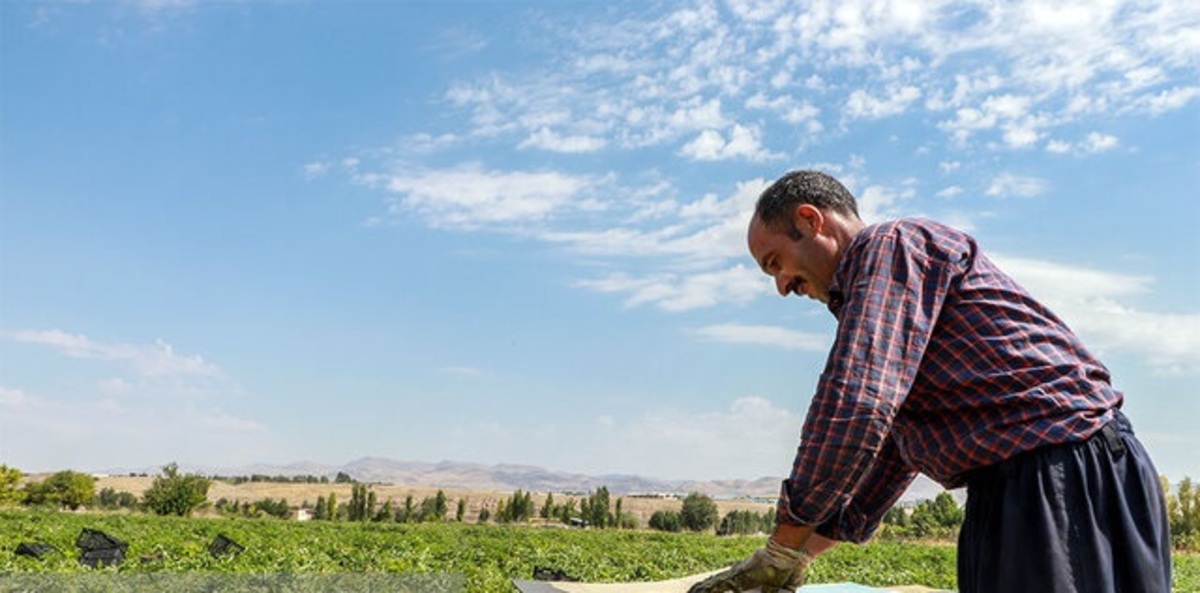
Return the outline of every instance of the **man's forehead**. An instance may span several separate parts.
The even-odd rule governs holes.
[[[770,235],[769,230],[761,221],[757,216],[752,219],[747,232],[747,245],[751,255],[761,268],[765,269],[765,264],[764,260],[769,250],[768,240]]]
[[[760,244],[767,240],[774,234],[772,229],[762,221],[758,216],[752,218],[747,230],[747,240],[751,245]]]

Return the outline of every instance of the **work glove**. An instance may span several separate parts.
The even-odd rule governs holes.
[[[748,558],[734,564],[731,568],[714,575],[692,586],[687,593],[738,593],[758,588],[763,593],[777,593],[781,591],[793,591],[803,584],[805,570],[814,557],[804,551],[788,548],[769,538],[765,547],[757,551]]]

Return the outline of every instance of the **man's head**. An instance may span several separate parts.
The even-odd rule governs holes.
[[[782,297],[791,294],[804,295],[828,303],[828,290],[842,253],[850,240],[864,225],[858,217],[855,199],[843,185],[831,176],[815,171],[793,171],[783,176],[761,194],[749,227],[747,238],[750,252],[764,272],[775,279],[777,289]]]

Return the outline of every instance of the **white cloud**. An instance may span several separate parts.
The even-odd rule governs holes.
[[[1016,197],[1032,197],[1040,195],[1046,191],[1046,182],[1039,178],[1018,175],[1006,172],[1000,174],[993,178],[985,191],[986,195],[999,198]]]
[[[463,138],[455,134],[449,133],[435,135],[427,133],[419,133],[408,136],[395,144],[395,151],[402,154],[414,154],[421,155],[439,152],[463,142]]]
[[[569,230],[547,229],[535,235],[540,240],[565,246],[583,253],[597,255],[671,259],[664,266],[675,271],[718,266],[731,259],[746,256],[745,233],[755,201],[767,182],[760,178],[738,184],[732,194],[724,198],[708,195],[682,204],[669,199],[661,199],[648,205],[641,202],[640,198],[632,203],[635,212],[620,225],[590,230]],[[655,228],[638,228],[637,223],[660,224]],[[663,188],[653,185],[654,196]],[[633,194],[641,196],[644,190],[633,190]],[[619,205],[610,204],[615,210]]]
[[[853,91],[848,98],[845,107],[845,114],[853,119],[858,118],[877,119],[901,114],[921,96],[921,90],[914,86],[905,86],[894,88],[889,88],[884,98],[876,98],[860,88]]]
[[[627,294],[626,307],[653,305],[665,311],[676,312],[712,306],[721,303],[745,303],[762,294],[766,288],[765,280],[760,271],[738,264],[728,269],[690,274],[663,273],[640,277],[635,277],[625,273],[617,273],[598,279],[580,281],[576,284],[582,288],[608,293]]]
[[[740,344],[750,344],[763,345],[793,350],[816,352],[824,352],[829,350],[831,336],[787,329],[775,326],[734,324],[707,325],[696,329],[690,333],[707,340]]]
[[[1027,148],[1035,145],[1041,136],[1035,127],[1031,125],[1031,122],[1022,122],[1024,123],[1010,125],[1005,127],[1002,138],[1006,145],[1013,148]]]
[[[518,148],[537,148],[554,152],[573,153],[593,152],[604,148],[607,143],[605,139],[586,135],[562,136],[546,127],[544,127],[533,133],[518,145]]]
[[[1089,115],[1153,114],[1181,108],[1200,94],[1200,87],[1183,83],[1195,69],[1187,49],[1200,47],[1194,34],[1200,11],[1174,2],[1159,7],[1114,0],[1097,7],[1074,2],[1054,7],[1034,0],[996,5],[964,5],[950,1],[876,3],[854,0],[835,5],[824,3],[742,6],[686,5],[612,23],[596,22],[593,30],[571,31],[571,53],[544,70],[509,74],[490,73],[478,81],[457,83],[447,97],[453,104],[470,109],[479,134],[518,134],[518,142],[555,144],[552,139],[577,139],[590,148],[598,143],[632,149],[680,141],[690,144],[687,154],[717,155],[713,135],[746,124],[721,106],[740,102],[753,109],[767,109],[778,119],[763,123],[759,144],[775,143],[774,133],[788,133],[776,122],[824,129],[815,114],[840,108],[849,120],[868,120],[897,115],[914,107],[923,96],[925,109],[952,114],[941,125],[956,141],[967,142],[980,132],[995,132],[1003,146],[1029,148],[1057,128]],[[871,77],[884,83],[878,89],[848,88],[826,83],[830,74]],[[978,55],[989,56],[987,66],[979,67]]]
[[[1072,150],[1072,146],[1070,142],[1055,139],[1048,142],[1046,147],[1046,151],[1057,154],[1062,154],[1070,152]]]
[[[1055,139],[1047,143],[1046,151],[1056,154],[1065,154],[1069,153],[1082,154],[1094,154],[1109,151],[1115,149],[1120,145],[1120,140],[1115,136],[1092,131],[1082,140],[1076,143]]]
[[[954,73],[953,78],[954,89],[948,93],[940,88],[935,88],[926,102],[926,107],[931,110],[938,111],[949,109],[959,109],[969,106],[980,97],[985,96],[1004,87],[1008,81],[993,71],[985,70],[981,73]]]
[[[960,186],[952,185],[938,191],[935,195],[938,197],[947,198],[953,198],[962,194],[964,190]]]
[[[737,159],[744,159],[752,161],[761,161],[782,157],[765,149],[760,142],[760,133],[756,128],[734,125],[727,139],[717,130],[705,130],[692,141],[682,147],[680,151],[682,155],[696,160],[711,161]]]
[[[993,115],[998,119],[1003,119],[1014,120],[1019,119],[1027,114],[1033,101],[1028,97],[1009,94],[988,97],[983,103],[983,111]]]
[[[1166,112],[1180,109],[1200,97],[1200,87],[1196,86],[1177,87],[1154,94],[1144,95],[1138,98],[1133,108],[1146,111],[1153,115],[1159,115]]]
[[[114,361],[127,364],[142,376],[151,377],[182,376],[211,377],[221,377],[225,374],[220,368],[197,355],[188,356],[176,353],[171,345],[157,339],[153,345],[142,345],[99,342],[82,335],[69,333],[61,330],[20,330],[7,333],[7,338],[18,342],[47,345],[70,357]]]
[[[66,399],[30,394],[18,389],[0,386],[0,414],[4,419],[5,460],[29,471],[43,471],[67,468],[103,470],[113,467],[115,463],[148,465],[160,463],[165,459],[203,459],[210,463],[241,464],[260,461],[280,453],[268,427],[257,421],[232,415],[216,407],[199,405],[193,401],[141,400],[134,406],[103,397],[74,397]]]
[[[549,171],[488,171],[477,165],[466,165],[458,168],[386,174],[359,174],[358,181],[369,186],[380,186],[403,197],[391,207],[391,214],[414,212],[436,227],[478,228],[491,224],[542,221],[564,210],[593,209],[600,206],[583,195],[594,179]]]
[[[912,199],[915,195],[915,189],[911,186],[898,189],[877,185],[871,185],[864,189],[858,196],[858,207],[860,218],[869,224],[895,218],[903,214],[904,203]]]
[[[304,165],[302,170],[306,178],[311,179],[321,177],[328,173],[330,167],[329,163],[323,162],[312,162]]]
[[[1119,139],[1115,136],[1093,132],[1088,134],[1083,144],[1083,148],[1086,152],[1095,153],[1107,151],[1116,148],[1119,143]]]
[[[996,116],[972,107],[966,107],[956,110],[954,120],[947,120],[937,123],[940,129],[950,132],[954,141],[960,144],[966,144],[973,132],[981,130],[987,130],[996,126]]]

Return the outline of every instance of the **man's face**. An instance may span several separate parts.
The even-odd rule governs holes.
[[[774,278],[779,295],[786,297],[790,294],[803,295],[822,302],[828,302],[830,284],[837,265],[836,244],[831,237],[822,234],[821,230],[827,221],[819,210],[811,206],[801,205],[797,210],[792,233],[767,227],[757,216],[753,217],[748,232],[747,239],[750,252],[764,273]]]

